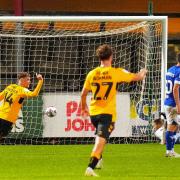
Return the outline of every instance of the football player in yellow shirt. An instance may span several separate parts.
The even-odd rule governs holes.
[[[4,89],[0,94],[0,101],[3,101],[0,107],[0,139],[3,137],[7,136],[10,131],[11,131],[12,127],[12,126],[16,121],[18,117],[19,110],[20,110],[23,104],[24,98],[34,97],[38,96],[39,93],[43,83],[43,78],[41,74],[36,75],[37,79],[38,79],[38,83],[36,87],[33,91],[28,90],[30,83],[30,76],[27,72],[23,72],[18,74],[18,84],[11,84]]]
[[[86,176],[96,176],[98,175],[94,172],[94,168],[102,162],[102,154],[106,143],[110,135],[114,128],[114,124],[116,120],[116,87],[117,83],[122,82],[140,81],[144,79],[146,75],[147,71],[146,69],[142,69],[139,73],[131,73],[121,68],[114,68],[110,65],[112,65],[113,55],[112,48],[108,45],[105,44],[98,47],[96,53],[101,63],[101,65],[89,72],[86,78],[83,89],[81,95],[81,116],[85,117],[90,115],[91,123],[95,126],[96,130],[95,134],[96,134],[95,144],[93,149],[91,155],[90,161],[86,170],[85,173]],[[92,97],[89,110],[88,109],[86,101],[86,98],[89,91],[92,91]]]

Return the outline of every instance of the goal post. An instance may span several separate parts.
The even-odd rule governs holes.
[[[44,78],[44,85],[39,97],[31,99],[27,99],[19,115],[19,119],[8,137],[4,139],[4,143],[28,143],[32,144],[51,143],[63,144],[64,143],[92,143],[94,135],[94,128],[90,122],[90,118],[84,119],[81,118],[79,104],[81,90],[87,73],[100,64],[95,55],[96,48],[102,44],[107,44],[111,45],[114,51],[113,66],[124,68],[132,72],[136,72],[143,68],[147,68],[148,74],[145,80],[141,82],[127,84],[123,83],[119,84],[117,88],[117,111],[118,117],[115,130],[112,135],[110,142],[118,143],[122,141],[127,142],[150,142],[154,140],[151,123],[158,113],[163,110],[163,103],[165,96],[165,75],[167,63],[167,16],[82,16],[26,16],[20,17],[4,16],[0,18],[0,44],[1,48],[0,53],[0,88],[1,92],[9,83],[16,83],[16,78],[19,71],[28,71],[32,77],[32,85],[31,90],[36,84],[35,73],[37,72],[42,74]],[[43,112],[47,106],[55,106],[57,109],[57,115],[52,118],[47,117]],[[88,103],[90,100],[90,96],[88,96]]]

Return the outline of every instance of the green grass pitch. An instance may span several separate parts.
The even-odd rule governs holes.
[[[100,177],[84,177],[84,172],[87,166],[91,150],[94,145],[50,145],[34,146],[28,145],[4,146],[0,146],[0,179],[4,180],[8,179],[19,180],[24,180],[29,179],[36,180],[41,179],[56,180],[54,179],[64,180],[94,179],[124,180],[135,179],[156,179],[172,179],[176,180],[180,179],[180,158],[168,158],[164,157],[165,149],[165,145],[153,144],[122,144],[118,145],[108,144],[105,149],[103,156],[104,162],[104,168],[100,170],[95,170]],[[176,151],[180,153],[180,145],[176,145]]]

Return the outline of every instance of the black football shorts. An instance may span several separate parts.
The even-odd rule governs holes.
[[[10,132],[12,128],[13,123],[0,118],[0,137],[3,137],[7,136]]]
[[[106,139],[107,141],[114,128],[114,122],[112,122],[112,115],[110,114],[98,114],[100,115],[96,115],[90,116],[92,124],[93,124],[96,129],[95,134]]]

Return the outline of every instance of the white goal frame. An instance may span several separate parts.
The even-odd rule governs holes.
[[[55,103],[56,96],[64,103],[69,103],[69,99],[73,98],[75,102],[79,102],[80,92],[81,91],[85,76],[91,68],[93,68],[99,64],[95,55],[95,47],[103,43],[111,44],[115,49],[115,56],[113,66],[122,67],[133,72],[137,72],[142,68],[147,68],[149,72],[148,76],[141,82],[134,84],[124,85],[123,83],[118,86],[118,98],[125,101],[127,100],[127,113],[119,103],[117,106],[118,117],[117,128],[113,133],[111,142],[115,143],[118,136],[118,144],[124,137],[124,142],[133,140],[144,141],[155,141],[151,123],[153,119],[159,117],[160,111],[164,113],[165,85],[165,76],[167,69],[168,21],[168,16],[69,16],[0,16],[2,46],[2,63],[0,63],[2,71],[2,79],[0,79],[3,88],[10,83],[14,83],[16,74],[24,70],[32,73],[32,78],[36,72],[43,73],[46,79],[43,91],[43,96],[39,96],[37,99],[28,101],[24,108],[15,125],[14,131],[6,138],[4,142],[9,138],[12,142],[19,143],[51,143],[50,141],[59,143],[64,142],[73,142],[80,137],[82,143],[93,142],[92,134],[94,130],[88,125],[90,119],[79,119],[82,121],[75,121],[80,115],[72,114],[72,118],[68,119],[69,115],[66,115],[67,105]],[[44,115],[44,110],[51,104],[63,111],[60,124],[57,116],[53,118],[56,123],[49,121],[48,117]],[[25,112],[30,114],[34,111],[38,113],[37,119],[34,114],[23,119]],[[22,121],[26,128],[25,130],[19,131],[18,123]],[[44,104],[36,111],[36,106],[31,105],[32,102]],[[66,42],[70,39],[74,43],[66,46]],[[74,58],[79,58],[77,63],[74,67]],[[7,63],[12,59],[14,60],[11,66]],[[77,133],[75,127],[82,127]],[[59,130],[51,133],[51,128]],[[66,53],[72,50],[72,56]],[[118,128],[124,125],[122,132]],[[41,50],[44,44],[48,47]],[[51,44],[55,38],[56,44]],[[56,85],[59,79],[62,83]],[[90,127],[87,131],[83,127]],[[60,125],[54,128],[54,124]],[[126,35],[130,41],[127,42]],[[87,42],[81,44],[85,39]],[[75,49],[65,49],[70,47]],[[65,62],[67,57],[67,67]],[[86,63],[82,67],[81,63]],[[76,71],[78,68],[83,70]],[[63,68],[63,74],[60,72]],[[124,94],[120,97],[122,91]],[[32,47],[27,50],[28,46]],[[73,54],[74,51],[79,53]],[[53,137],[59,138],[54,140]],[[136,47],[136,39],[138,43]],[[51,99],[49,101],[48,94]],[[32,110],[28,110],[29,106]],[[7,50],[4,54],[4,49]]]

